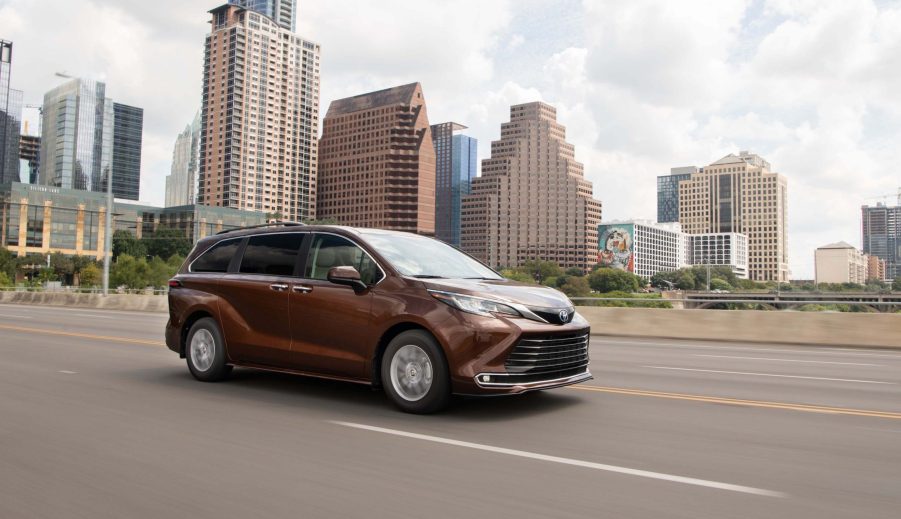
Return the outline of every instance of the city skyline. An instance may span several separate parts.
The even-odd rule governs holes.
[[[892,93],[901,89],[898,78],[884,71],[895,70],[898,8],[865,1],[795,6],[774,2],[722,2],[714,6],[637,3],[633,5],[567,2],[550,6],[534,2],[515,12],[509,2],[451,7],[426,3],[387,17],[379,13],[399,10],[376,6],[300,1],[297,12],[297,31],[324,47],[322,107],[335,98],[418,80],[429,93],[432,120],[465,120],[475,138],[490,143],[510,104],[540,99],[555,105],[599,198],[605,204],[605,218],[655,217],[655,179],[675,165],[696,163],[740,149],[751,149],[772,161],[790,179],[789,254],[793,278],[812,278],[810,251],[823,244],[844,239],[860,247],[859,207],[894,191],[901,182],[891,166],[891,146],[901,135],[901,102]],[[216,6],[207,2],[162,2],[153,6],[106,1],[37,3],[9,0],[0,5],[0,37],[17,42],[13,87],[25,91],[26,104],[39,104],[39,94],[61,82],[52,75],[57,71],[108,80],[112,99],[126,99],[146,109],[142,193],[148,202],[162,203],[164,178],[169,172],[173,140],[196,108],[200,94],[202,52],[197,51],[198,41],[208,30],[206,11]],[[412,59],[398,51],[412,37],[431,45]],[[637,28],[614,20],[638,20],[656,35],[654,39],[634,39]],[[360,19],[384,20],[383,30],[373,39]],[[36,22],[59,30],[30,34],[27,28]],[[832,32],[838,19],[845,28],[841,39]],[[113,27],[122,37],[112,37],[106,27]],[[33,112],[24,116],[36,126]],[[481,14],[473,21],[472,8]]]

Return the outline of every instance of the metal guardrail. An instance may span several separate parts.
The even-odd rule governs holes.
[[[687,309],[710,309],[700,307],[712,304],[738,304],[763,306],[778,309],[782,307],[818,305],[839,305],[869,307],[883,307],[887,308],[894,307],[901,309],[901,300],[895,301],[865,301],[843,300],[822,300],[818,299],[804,300],[765,299],[721,298],[655,298],[599,297],[574,297],[570,299],[578,306],[580,302],[622,302],[629,303],[635,306],[648,305],[658,305],[662,303],[680,303]]]

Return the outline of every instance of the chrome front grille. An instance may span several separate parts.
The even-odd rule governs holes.
[[[521,339],[508,356],[505,362],[506,371],[510,375],[528,375],[529,379],[537,380],[558,378],[562,376],[568,376],[584,371],[589,362],[588,347],[589,335],[584,333],[575,335],[533,337]]]

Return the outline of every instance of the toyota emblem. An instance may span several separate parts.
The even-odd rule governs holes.
[[[568,310],[564,309],[559,311],[559,316],[561,323],[566,323],[569,316]]]

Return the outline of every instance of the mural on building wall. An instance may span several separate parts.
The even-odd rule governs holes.
[[[607,225],[603,224],[598,226],[599,246],[598,263],[603,267],[619,269],[634,273],[634,257],[633,240],[634,226],[630,224],[624,225]]]

